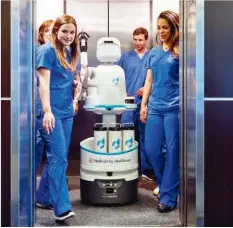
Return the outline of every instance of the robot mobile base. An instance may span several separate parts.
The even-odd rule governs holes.
[[[137,201],[138,189],[138,143],[135,141],[132,149],[131,150],[108,154],[95,151],[94,148],[94,138],[89,138],[81,142],[81,165],[80,169],[81,171],[80,180],[81,200],[83,204],[126,204],[133,203]]]

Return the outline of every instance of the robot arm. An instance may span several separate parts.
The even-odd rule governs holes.
[[[86,96],[87,88],[88,67],[88,63],[87,50],[88,47],[87,42],[90,37],[86,32],[83,31],[79,33],[78,36],[80,48],[80,54],[81,68],[80,72],[81,86],[82,87],[80,92],[79,93],[78,100],[85,100]],[[80,90],[80,85],[78,85],[77,88],[77,90]]]

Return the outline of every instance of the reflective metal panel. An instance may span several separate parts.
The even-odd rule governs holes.
[[[33,167],[32,163],[33,159],[32,155],[33,151],[32,144],[32,134],[34,131],[32,121],[32,109],[33,105],[32,100],[32,81],[33,83],[32,71],[32,1],[28,0],[13,0],[11,3],[11,81],[11,96],[12,100],[11,111],[11,226],[32,226],[34,223],[34,218],[33,181]]]
[[[196,51],[196,109],[196,146],[197,144],[196,153],[196,206],[197,226],[204,226],[204,54],[204,0],[197,0],[196,7],[196,44],[197,42]]]
[[[187,199],[187,226],[196,226],[196,110],[197,112],[196,105],[196,1],[186,1],[186,25],[187,31],[186,29],[187,36],[186,45],[186,67],[185,74],[186,72],[187,100],[187,106],[186,115],[187,121],[186,126],[187,136],[186,140],[187,152],[186,156],[187,162],[187,175],[186,179],[187,185],[187,195],[186,193]]]
[[[115,37],[119,39],[121,43],[121,48],[122,52],[128,51],[133,49],[133,32],[136,28],[141,27],[145,27],[148,31],[151,35],[150,26],[151,22],[150,11],[150,0],[138,0],[130,1],[118,0],[120,1],[113,0],[109,0],[109,35]],[[150,48],[152,47],[147,47]]]
[[[186,107],[186,99],[185,101],[186,93],[186,82],[185,71],[186,63],[185,59],[186,53],[186,47],[184,42],[186,39],[185,33],[186,29],[185,22],[185,5],[184,1],[180,1],[180,25],[179,29],[180,29],[179,37],[180,41],[179,48],[179,60],[180,68],[179,72],[180,80],[180,175],[181,179],[180,186],[180,205],[179,203],[180,209],[179,218],[182,225],[186,226],[187,222],[187,218],[186,201],[187,197],[186,196],[186,175],[187,177],[186,170],[186,153],[187,155],[185,140],[186,142],[186,117],[185,113]]]
[[[74,16],[77,22],[79,33],[82,29],[90,35],[90,38],[88,42],[88,62],[89,66],[97,66],[99,63],[97,59],[96,58],[96,47],[98,39],[104,36],[107,36],[108,26],[108,1],[106,0],[93,1],[89,0],[66,0],[66,13],[70,15]]]
[[[2,128],[1,123],[1,113],[0,116],[0,130],[1,128],[0,135],[0,148],[3,148],[1,146],[1,140],[2,136],[1,135],[2,130],[1,126]],[[2,31],[1,28],[1,3],[0,6],[0,31]],[[0,54],[0,73],[1,71],[1,52]],[[2,202],[1,197],[1,188],[0,191],[0,202]],[[0,114],[1,112],[1,108],[2,102],[0,102]],[[0,49],[1,47],[1,35],[0,37]],[[2,84],[1,77],[1,72],[0,75],[0,81]],[[0,87],[0,98],[1,96],[1,85]],[[0,171],[2,167],[1,166],[1,162],[0,165]],[[2,224],[1,221],[1,216],[0,219],[0,224]],[[0,180],[0,184],[2,183]],[[1,176],[0,179],[1,181]],[[1,149],[0,150],[1,152]]]
[[[201,82],[200,79],[204,76],[199,74],[201,73],[200,65],[196,64],[196,59],[201,59],[200,57],[196,58],[199,50],[203,50],[201,47],[201,43],[196,46],[196,39],[204,38],[200,32],[196,33],[196,15],[199,9],[197,9],[196,1],[190,1],[181,1],[182,14],[181,15],[181,34],[180,49],[181,53],[180,60],[180,75],[182,75],[180,87],[181,95],[181,149],[182,179],[181,194],[183,197],[181,200],[181,220],[184,226],[196,226],[197,224],[198,213],[200,213],[203,202],[201,195],[203,192],[203,182],[200,182],[203,169],[201,166],[203,161],[203,151],[196,147],[203,145],[203,134],[200,128],[200,124],[202,124],[201,117],[203,120],[203,87],[202,89],[203,77]],[[196,77],[196,66],[199,71],[197,71],[197,80]],[[202,205],[199,204],[202,199]]]

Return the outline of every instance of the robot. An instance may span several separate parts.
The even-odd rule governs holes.
[[[104,150],[98,150],[95,144],[97,142],[93,136],[84,140],[80,143],[81,151],[80,174],[80,184],[81,200],[83,204],[123,204],[136,202],[138,193],[138,142],[130,140],[131,149],[126,150],[122,149],[117,151],[113,151],[106,145]],[[120,41],[113,37],[103,37],[98,40],[96,54],[97,58],[102,64],[94,68],[85,66],[85,72],[87,80],[87,95],[85,101],[84,109],[102,115],[102,121],[106,129],[110,129],[112,123],[116,123],[116,115],[120,114],[125,111],[135,109],[134,97],[127,97],[124,71],[120,66],[113,64],[119,60],[121,56]],[[98,141],[97,146],[101,145],[102,149],[106,140]],[[110,145],[116,146],[110,148],[117,148],[117,141]],[[122,137],[117,140],[122,140]]]

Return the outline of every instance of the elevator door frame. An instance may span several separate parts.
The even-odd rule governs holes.
[[[181,109],[181,132],[183,132],[181,135],[181,142],[185,142],[180,146],[182,146],[180,151],[181,157],[181,192],[180,199],[181,205],[180,216],[180,220],[183,226],[188,226],[186,225],[190,224],[188,220],[188,206],[190,205],[196,210],[195,205],[191,205],[193,202],[189,201],[187,192],[190,187],[193,189],[196,185],[193,183],[190,184],[192,185],[188,185],[188,172],[189,166],[187,158],[188,154],[187,147],[187,121],[186,117],[187,113],[187,90],[186,91],[181,91],[182,96]],[[187,48],[188,50],[187,41],[188,37],[186,33],[187,31],[187,23],[185,24],[186,19],[185,15],[187,7],[187,5],[184,5],[188,2],[184,1],[180,1],[181,6],[180,9],[181,14],[180,12],[181,17],[185,17],[183,19],[183,31],[182,36],[183,42],[182,40],[180,44],[182,48],[181,52],[181,56],[180,58],[183,65],[181,65],[180,71],[180,75],[182,75],[182,81],[181,83],[182,87],[180,88],[187,88],[187,81],[184,81],[188,78],[186,76],[188,75],[187,70]],[[64,9],[66,9],[66,6],[64,1]],[[32,11],[32,15],[35,15],[33,11]],[[195,223],[190,223],[196,225],[196,221]],[[195,212],[195,219],[196,217],[196,211]],[[32,10],[34,10],[35,10],[34,6]],[[194,221],[194,217],[191,219]],[[35,19],[34,22],[32,23],[35,23]]]

